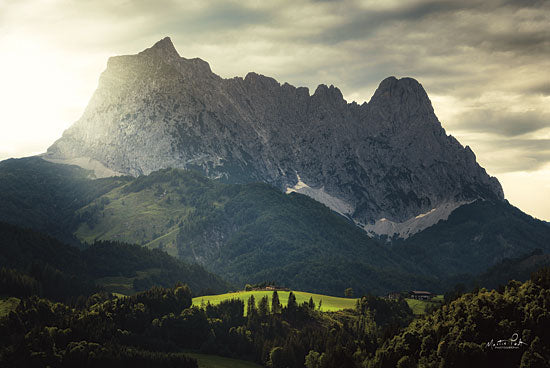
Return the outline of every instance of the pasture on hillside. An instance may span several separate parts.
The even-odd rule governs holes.
[[[336,311],[351,308],[355,308],[357,302],[357,298],[343,298],[297,291],[292,291],[296,297],[297,304],[307,303],[311,297],[315,304],[316,309],[319,309],[319,303],[321,300],[321,311]],[[257,304],[263,296],[268,296],[270,305],[273,291],[241,291],[237,292],[215,295],[202,296],[193,298],[193,305],[198,306],[205,305],[209,303],[215,305],[225,300],[238,299],[243,300],[246,304],[251,295],[253,295]],[[288,301],[289,291],[278,291],[279,300],[284,307]]]

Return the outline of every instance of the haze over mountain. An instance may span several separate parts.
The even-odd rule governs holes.
[[[504,200],[503,191],[497,179],[489,176],[477,162],[473,152],[445,133],[434,112],[427,94],[418,82],[409,78],[397,79],[391,76],[382,82],[369,102],[361,105],[346,103],[337,87],[321,85],[311,95],[307,88],[297,88],[251,72],[244,78],[223,79],[213,73],[205,60],[181,58],[169,38],[164,38],[152,47],[136,55],[112,57],[83,116],[48,149],[46,159],[102,168],[100,175],[127,174],[136,176],[167,167],[198,169],[210,177],[234,183],[263,181],[288,192],[295,191],[308,195],[353,220],[367,231],[382,234],[408,236],[445,218],[460,205],[479,199]]]

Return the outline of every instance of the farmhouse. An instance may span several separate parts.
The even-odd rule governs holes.
[[[426,291],[410,291],[409,293],[409,297],[413,299],[422,300],[430,300],[435,295],[430,292]]]
[[[267,286],[262,290],[273,291],[289,291],[290,289],[285,287],[273,286]]]

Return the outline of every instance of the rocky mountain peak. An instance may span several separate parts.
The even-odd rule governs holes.
[[[478,199],[503,199],[502,188],[496,179],[489,176],[477,163],[471,151],[445,132],[434,113],[431,103],[423,87],[415,79],[390,77],[382,81],[368,104],[347,104],[338,88],[321,84],[311,96],[306,88],[282,84],[272,78],[251,72],[244,78],[223,79],[213,73],[205,60],[181,58],[168,37],[139,54],[112,58],[103,74],[97,91],[82,117],[48,149],[48,157],[58,160],[92,159],[113,171],[137,176],[168,167],[199,169],[210,177],[232,182],[267,182],[283,190],[303,193],[325,204],[368,230],[377,233],[400,233],[400,224],[406,224],[408,234],[436,222],[462,204]],[[419,228],[417,218],[423,218]]]
[[[273,78],[253,72],[248,72],[243,81],[253,88],[257,88],[265,90],[271,90],[279,88],[280,84]]]
[[[324,84],[319,84],[314,93],[314,96],[321,96],[324,98],[329,98],[337,100],[344,100],[343,96],[341,92],[338,88],[333,85],[328,86]]]
[[[420,102],[429,101],[427,94],[422,85],[414,78],[406,77],[398,79],[393,76],[391,76],[386,78],[380,83],[371,100],[384,99],[389,99],[395,102],[401,102],[405,99],[411,96],[417,97]]]
[[[411,124],[411,117],[421,115],[425,116],[434,114],[430,99],[423,87],[419,82],[412,78],[404,78],[398,79],[392,76],[387,78],[382,81],[369,102],[370,107],[372,111],[376,111],[381,119],[385,121],[390,121],[395,124]],[[427,118],[422,122],[428,122]]]
[[[180,58],[180,56],[172,42],[170,37],[166,37],[155,43],[152,47],[143,51],[138,55],[147,55],[156,56],[161,58],[170,60],[173,59]]]

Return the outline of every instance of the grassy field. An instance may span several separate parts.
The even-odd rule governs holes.
[[[335,311],[350,308],[355,308],[357,299],[353,298],[343,298],[297,291],[292,291],[295,295],[298,304],[309,301],[310,297],[312,297],[317,309],[319,305],[319,301],[322,301],[321,306],[321,311]],[[240,292],[229,293],[223,294],[197,297],[193,299],[193,305],[200,306],[209,302],[212,304],[217,304],[224,300],[237,299],[241,299],[246,303],[252,294],[257,302],[263,297],[267,295],[271,304],[272,291],[242,291]],[[289,292],[282,291],[278,291],[279,298],[282,305],[286,305],[288,301]]]
[[[18,298],[12,297],[0,297],[0,317],[6,316],[7,315],[17,307],[20,301]]]
[[[199,368],[260,368],[261,366],[257,364],[252,362],[234,359],[222,357],[214,355],[199,354],[193,353],[187,353],[185,354],[197,359]]]
[[[418,316],[426,314],[426,309],[430,306],[434,306],[439,307],[443,302],[443,295],[437,295],[429,301],[418,300],[414,299],[407,298],[405,299],[409,306],[412,310],[414,314]]]
[[[175,242],[178,231],[178,222],[186,218],[194,209],[183,205],[178,201],[170,199],[170,195],[160,195],[152,189],[148,189],[135,193],[124,193],[122,188],[117,188],[80,210],[79,213],[89,212],[94,213],[97,222],[91,229],[86,222],[80,225],[75,234],[78,238],[91,244],[94,240],[116,240],[146,245],[151,248],[162,246],[166,252],[173,256],[177,256]],[[103,199],[104,205],[100,204]]]

